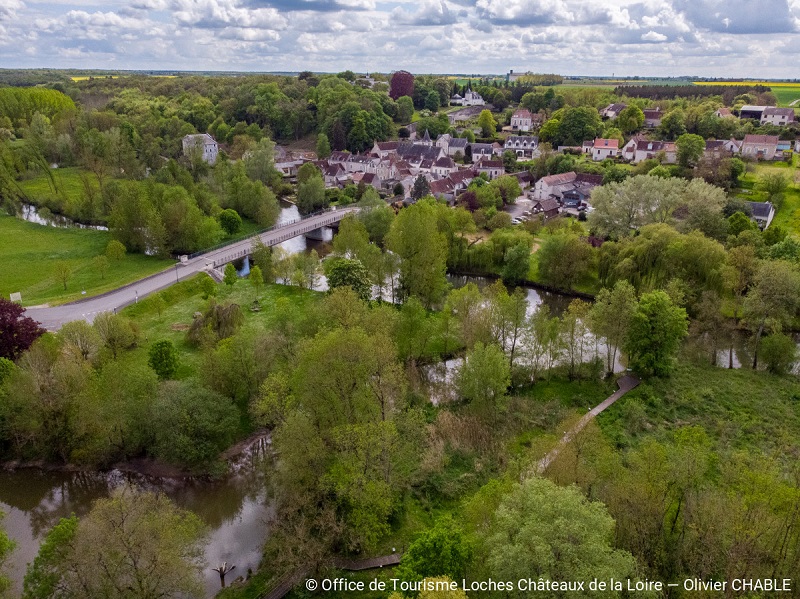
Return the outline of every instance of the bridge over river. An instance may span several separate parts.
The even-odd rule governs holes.
[[[342,218],[359,210],[356,206],[326,212],[291,222],[280,224],[256,236],[226,245],[220,248],[196,255],[168,269],[101,295],[58,306],[29,308],[25,313],[51,331],[57,330],[66,322],[83,319],[91,323],[97,314],[109,311],[115,311],[133,303],[142,298],[159,291],[181,280],[187,279],[200,272],[207,272],[250,254],[253,241],[258,237],[266,246],[272,246],[301,235],[311,234],[323,227],[336,225]]]

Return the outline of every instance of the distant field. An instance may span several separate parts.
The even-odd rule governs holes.
[[[800,83],[792,82],[749,81],[733,81],[715,82],[695,81],[694,85],[713,86],[726,86],[737,85],[754,86],[758,85],[770,87],[777,100],[779,106],[789,106],[794,100],[800,100]]]
[[[117,79],[121,77],[117,75],[93,75],[91,76],[72,76],[71,79],[76,82],[81,81],[85,81],[90,79],[106,79],[110,78],[113,79]]]
[[[92,261],[94,257],[103,253],[112,236],[107,232],[72,228],[57,228],[34,224],[9,216],[0,216],[0,262],[3,266],[0,278],[0,296],[7,298],[11,292],[21,292],[23,304],[27,306],[45,303],[57,304],[80,299],[84,290],[90,295],[97,295],[161,270],[176,263],[172,260],[159,259],[138,254],[129,254],[120,262],[111,264],[104,278],[95,269]],[[66,291],[55,275],[55,265],[62,261],[68,263],[72,273],[68,280]]]

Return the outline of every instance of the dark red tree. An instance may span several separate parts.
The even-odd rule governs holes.
[[[25,310],[22,306],[0,297],[0,356],[14,361],[19,355],[29,348],[36,339],[46,331],[38,323],[29,317],[23,316]]]
[[[402,71],[397,71],[392,75],[389,94],[392,99],[396,100],[403,96],[407,96],[412,97],[414,89],[414,76],[407,71],[401,70]]]
[[[471,212],[474,212],[480,208],[480,204],[478,200],[477,196],[475,192],[470,190],[463,193],[458,197],[460,204],[466,208]]]

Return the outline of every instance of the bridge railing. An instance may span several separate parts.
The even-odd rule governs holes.
[[[342,212],[332,214],[327,218],[296,228],[291,231],[265,241],[265,245],[271,247],[298,236],[320,228],[334,223],[343,218]],[[213,268],[226,264],[234,260],[245,257],[251,253],[252,247],[239,250],[219,258],[214,259],[213,264]],[[296,219],[292,222],[277,228],[278,229],[283,228],[288,225],[309,220],[309,218],[304,219]],[[272,228],[252,237],[253,239],[261,237],[265,233],[273,232],[276,228]],[[318,212],[314,215],[315,217],[325,212]]]
[[[331,210],[319,210],[298,219],[294,219],[273,225],[273,226],[262,229],[254,233],[250,233],[231,239],[219,243],[215,245],[193,253],[188,255],[188,259],[192,259],[207,253],[253,238],[258,237],[266,233],[289,226],[325,213]]]

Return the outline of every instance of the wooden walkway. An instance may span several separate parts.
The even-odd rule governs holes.
[[[587,424],[599,414],[612,405],[629,391],[637,387],[640,383],[639,379],[631,375],[627,375],[620,378],[617,382],[619,389],[605,400],[587,412],[571,430],[567,431],[555,447],[539,461],[531,475],[539,475],[543,474],[560,453],[563,448],[580,432],[584,429]]]

